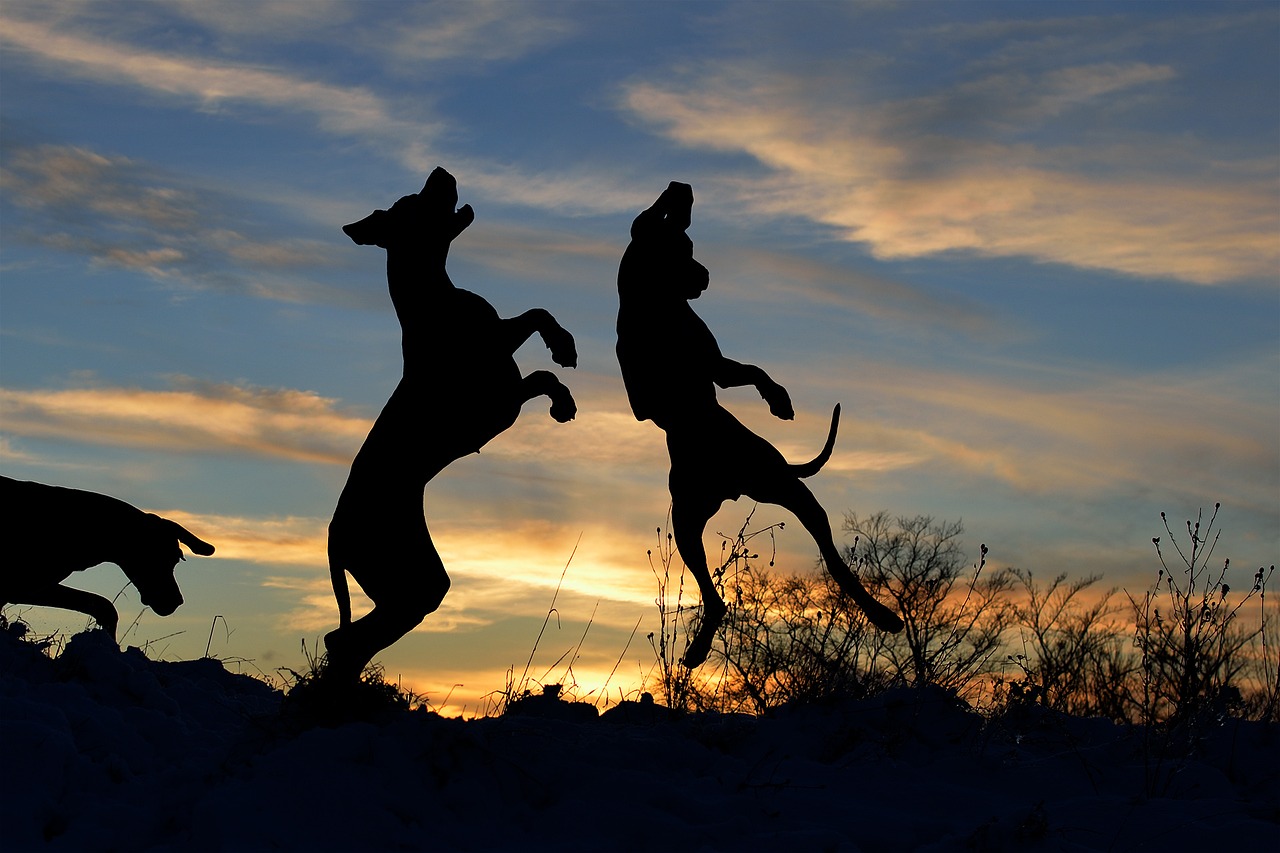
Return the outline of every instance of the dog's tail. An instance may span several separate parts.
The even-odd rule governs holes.
[[[828,437],[822,450],[814,459],[807,463],[788,465],[794,475],[800,478],[807,478],[817,473],[828,461],[833,451],[837,433],[840,410],[840,405],[836,404],[834,408]]]
[[[351,622],[351,600],[348,582],[345,571],[331,560],[330,566],[331,581],[338,607],[340,627],[347,627]]]

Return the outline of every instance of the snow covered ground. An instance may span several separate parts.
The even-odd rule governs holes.
[[[136,650],[122,651],[97,631],[74,636],[56,661],[6,632],[0,632],[0,725],[3,735],[3,804],[0,808],[0,850],[142,851],[375,850],[723,850],[727,851],[1280,850],[1280,726],[1228,720],[1207,734],[1194,759],[1162,765],[1153,796],[1141,732],[1099,720],[1074,719],[1035,710],[991,722],[940,692],[901,690],[863,701],[785,709],[768,718],[700,714],[672,720],[661,707],[628,704],[597,719],[592,708],[538,699],[521,715],[471,720],[443,718],[425,711],[404,712],[376,722],[301,729],[280,717],[281,694],[259,680],[227,672],[218,661],[156,662]]]

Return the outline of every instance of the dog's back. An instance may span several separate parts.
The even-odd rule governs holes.
[[[6,536],[4,565],[0,572],[0,587],[6,591],[57,584],[75,572],[100,564],[108,559],[103,556],[104,544],[120,526],[133,526],[142,512],[123,501],[97,493],[0,476],[0,504],[5,507]]]

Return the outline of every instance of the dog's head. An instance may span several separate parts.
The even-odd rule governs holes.
[[[377,210],[360,221],[343,226],[343,230],[357,245],[374,245],[386,249],[417,249],[444,248],[474,221],[474,212],[469,204],[455,210],[458,199],[456,179],[442,168],[437,167],[430,175],[420,193],[402,197],[388,210]]]
[[[628,251],[629,259],[639,267],[636,271],[649,279],[649,286],[669,287],[673,295],[686,300],[698,298],[709,286],[709,271],[693,257],[693,242],[686,233],[691,223],[692,189],[688,184],[671,182],[653,206],[638,215],[631,226],[632,244]]]
[[[186,545],[193,553],[204,556],[214,553],[214,546],[196,537],[176,522],[151,514],[144,514],[140,529],[124,545],[124,553],[120,554],[116,562],[136,587],[142,602],[160,616],[171,615],[184,601],[179,589],[174,572],[177,563],[185,558],[180,543]]]

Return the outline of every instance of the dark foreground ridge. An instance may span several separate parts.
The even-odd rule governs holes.
[[[463,721],[419,710],[385,714],[372,721],[306,728],[282,723],[283,694],[259,680],[229,672],[216,659],[160,663],[133,649],[122,651],[101,630],[78,634],[52,660],[12,626],[0,632],[0,718],[6,759],[0,820],[6,850],[673,850],[870,851],[931,850],[1265,850],[1274,842],[1280,823],[1277,725],[1228,719],[1208,733],[1192,758],[1178,765],[1161,796],[1146,796],[1142,731],[1038,710],[988,720],[940,690],[895,690],[870,699],[781,709],[767,718],[702,713],[673,719],[661,706],[632,703],[598,717],[590,706],[541,695],[502,717]]]

